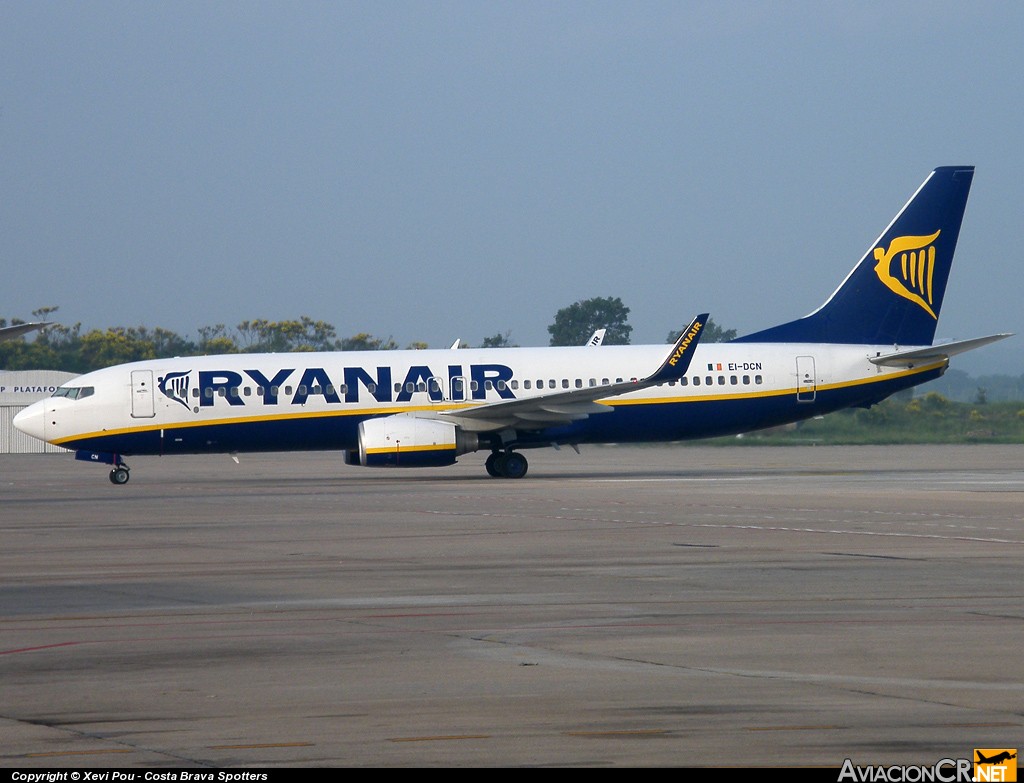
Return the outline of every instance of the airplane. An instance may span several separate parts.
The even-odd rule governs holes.
[[[79,376],[15,416],[14,426],[33,437],[76,451],[76,458],[111,466],[109,479],[123,485],[130,475],[124,456],[304,450],[342,450],[345,464],[372,467],[438,467],[452,465],[465,453],[486,452],[485,469],[492,477],[523,478],[529,467],[523,451],[548,446],[685,440],[742,433],[810,418],[849,407],[870,407],[896,392],[940,377],[952,356],[1011,336],[1005,333],[941,344],[932,344],[974,171],[973,165],[935,168],[828,299],[809,315],[723,343],[700,344],[707,313],[695,317],[673,345],[466,349],[225,355],[151,360],[107,368]]]
[[[34,322],[19,324],[0,328],[0,341],[13,339],[29,332],[43,328],[52,324],[54,322]]]
[[[976,750],[976,755],[978,756],[977,763],[984,763],[997,765],[1005,761],[1016,758],[1017,753],[1011,753],[1007,751],[1003,751],[990,758],[983,755],[980,751]]]
[[[584,344],[587,346],[594,347],[600,346],[603,342],[606,331],[606,329],[602,328],[594,331],[592,334]],[[450,347],[450,350],[455,350],[461,348],[461,338],[457,338]]]

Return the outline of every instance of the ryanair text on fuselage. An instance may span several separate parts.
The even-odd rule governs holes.
[[[196,386],[191,385],[192,373],[170,373],[158,379],[159,388],[165,396],[190,408],[189,389],[195,389],[192,398],[198,400],[198,407],[212,407],[219,398],[231,405],[239,406],[247,404],[239,391],[248,381],[255,383],[260,404],[267,405],[290,404],[303,405],[312,397],[320,397],[328,404],[358,403],[368,394],[378,403],[411,401],[415,393],[424,392],[432,402],[445,401],[444,387],[448,389],[448,401],[486,400],[492,390],[500,399],[516,399],[511,385],[513,370],[504,364],[475,364],[469,365],[449,364],[443,378],[427,365],[412,365],[399,384],[393,383],[393,368],[384,364],[371,370],[356,365],[331,372],[322,367],[299,368],[283,368],[269,375],[259,370],[198,370]]]

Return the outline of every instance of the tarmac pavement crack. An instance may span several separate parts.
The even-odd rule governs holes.
[[[172,752],[107,736],[100,733],[77,729],[51,721],[19,717],[8,715],[1,715],[0,719],[30,726],[41,727],[65,734],[75,739],[95,741],[117,746],[136,752],[150,753],[165,757],[179,763],[214,768],[218,768],[220,765]],[[20,756],[12,755],[7,758],[14,760]],[[66,755],[71,755],[75,751],[69,751]],[[38,753],[33,755],[38,758]],[[24,753],[20,757],[25,758]]]

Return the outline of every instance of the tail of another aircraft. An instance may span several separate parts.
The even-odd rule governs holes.
[[[830,298],[814,312],[800,319],[738,338],[735,342],[812,342],[887,345],[931,345],[933,340],[974,171],[973,166],[939,167],[934,170]]]

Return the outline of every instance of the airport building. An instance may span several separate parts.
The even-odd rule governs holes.
[[[44,370],[31,370],[27,371],[0,372],[0,454],[15,453],[65,453],[65,449],[42,442],[20,432],[13,427],[13,418],[28,405],[52,395],[55,389],[72,378],[77,377],[75,373]]]

